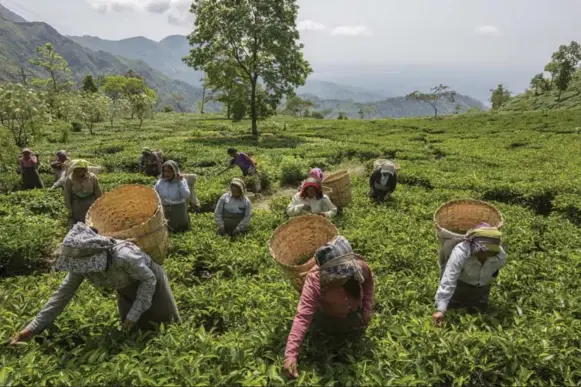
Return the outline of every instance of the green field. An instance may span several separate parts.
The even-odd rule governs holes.
[[[154,184],[154,180],[136,174],[141,147],[160,148],[186,172],[199,174],[197,189],[204,213],[191,215],[192,231],[172,237],[172,246],[165,266],[184,322],[147,335],[120,332],[114,293],[101,292],[86,283],[54,325],[26,345],[0,347],[0,385],[468,385],[581,385],[581,294],[581,201],[580,110],[564,110],[547,112],[462,115],[441,119],[363,120],[342,121],[277,118],[262,122],[259,141],[249,136],[249,122],[235,124],[219,120],[203,120],[196,115],[158,114],[139,131],[135,122],[122,122],[116,128],[98,127],[95,136],[71,132],[66,145],[61,143],[58,123],[32,146],[41,156],[43,176],[50,183],[48,163],[55,151],[66,148],[73,158],[86,158],[105,167],[100,180],[105,191],[126,183]],[[286,340],[299,299],[268,253],[269,235],[286,219],[284,209],[301,178],[315,165],[326,170],[352,170],[353,204],[332,221],[368,261],[376,277],[374,316],[366,336],[361,342],[342,344],[306,339],[299,360],[300,379],[289,382],[281,371]],[[60,191],[15,192],[19,177],[11,170],[0,175],[0,336],[7,340],[33,317],[65,275],[49,272],[48,256],[66,233],[66,216]],[[437,242],[432,214],[443,202],[461,198],[483,199],[493,203],[503,212],[507,266],[502,269],[491,296],[492,311],[486,316],[449,312],[444,328],[436,328],[431,321],[434,294],[438,285]],[[272,192],[257,200],[250,233],[234,241],[216,236],[211,208],[238,170],[211,179],[227,162],[226,148],[233,146],[253,153]],[[391,202],[376,206],[366,197],[368,175],[374,159],[384,155],[401,164],[400,182]]]

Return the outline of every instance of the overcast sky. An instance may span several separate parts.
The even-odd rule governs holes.
[[[392,72],[393,77],[408,67],[410,72],[422,70],[418,77],[430,77],[429,71],[454,74],[460,71],[466,72],[465,77],[477,77],[477,71],[482,71],[520,91],[535,72],[539,72],[559,45],[581,39],[581,25],[578,21],[581,10],[581,0],[571,0],[299,0],[300,11],[298,20],[306,56],[320,76],[327,74],[341,74],[344,78],[364,67],[367,79],[372,73]],[[92,35],[107,39],[121,39],[140,35],[156,40],[172,34],[188,34],[194,25],[188,11],[190,0],[0,0],[2,4],[30,20],[47,22],[65,35]]]

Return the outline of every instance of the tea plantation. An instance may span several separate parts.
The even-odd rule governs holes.
[[[32,148],[40,153],[45,184],[51,183],[49,163],[57,149],[67,149],[73,158],[85,158],[105,168],[100,178],[105,191],[126,183],[154,184],[154,180],[137,174],[138,159],[142,146],[161,149],[186,172],[199,174],[197,189],[203,213],[191,214],[192,231],[172,237],[172,246],[165,266],[184,322],[147,335],[120,332],[114,293],[99,292],[86,283],[53,326],[27,344],[0,347],[0,385],[491,385],[581,385],[581,247],[580,150],[581,110],[547,112],[462,115],[433,120],[334,121],[278,118],[261,123],[262,134],[258,141],[248,136],[248,122],[238,124],[191,115],[159,114],[139,131],[133,122],[95,128],[95,135],[71,133],[66,144],[60,143],[60,128],[50,126]],[[316,342],[308,335],[299,360],[300,378],[289,382],[281,371],[285,344],[299,298],[268,253],[269,235],[286,219],[284,209],[297,185],[312,165],[329,170],[351,169],[354,203],[333,221],[366,259],[376,275],[376,300],[373,319],[363,341],[351,343]],[[13,169],[0,175],[0,335],[7,341],[16,331],[25,326],[60,283],[65,273],[50,273],[50,254],[66,232],[66,217],[60,191],[16,191],[20,180]],[[438,283],[437,250],[433,213],[443,202],[461,198],[483,199],[496,205],[503,213],[507,263],[491,293],[491,312],[483,316],[451,311],[443,328],[432,325],[433,299]],[[216,236],[211,209],[237,170],[212,178],[227,163],[227,147],[253,152],[271,193],[257,200],[250,232],[234,241]],[[401,164],[400,182],[391,202],[373,205],[366,196],[368,176],[373,160],[385,155]]]

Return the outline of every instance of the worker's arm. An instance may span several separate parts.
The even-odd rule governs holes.
[[[297,361],[300,347],[301,346],[307,331],[312,322],[320,295],[320,280],[318,272],[312,272],[307,275],[305,283],[303,287],[296,315],[295,315],[290,333],[287,340],[285,355],[285,360]]]
[[[219,200],[217,204],[214,212],[214,216],[215,222],[219,229],[222,230],[224,229],[223,213],[225,201],[225,196],[228,194],[224,194]]]
[[[69,303],[84,279],[82,275],[72,273],[68,273],[57,290],[52,295],[48,301],[30,324],[25,328],[33,334],[39,333],[45,328],[53,322]]]
[[[454,293],[463,267],[471,252],[463,246],[464,242],[457,245],[453,250],[449,259],[446,264],[444,273],[443,274],[435,297],[436,307],[437,311],[442,313],[446,312],[449,303]]]
[[[337,213],[337,208],[332,202],[329,198],[328,196],[324,196],[322,200],[324,201],[324,206],[326,211],[322,213],[328,218],[333,218]]]
[[[186,179],[187,178],[181,177],[182,178],[178,181],[179,185],[179,189],[180,199],[187,201],[190,197],[191,192]]]
[[[374,187],[375,182],[380,178],[380,172],[379,170],[375,170],[371,175],[369,181],[370,188],[373,189]]]
[[[362,316],[364,324],[366,325],[370,322],[372,312],[374,297],[374,277],[372,272],[368,265],[365,261],[361,261],[364,274],[365,281],[362,285]]]
[[[103,194],[100,185],[99,180],[97,176],[93,175],[94,190],[94,194],[95,198],[98,198],[102,196]]]
[[[305,205],[304,204],[300,196],[300,194],[295,194],[295,195],[287,207],[286,211],[287,211],[288,216],[292,217],[300,215],[304,210]]]
[[[245,197],[246,206],[245,209],[244,217],[235,230],[236,232],[240,232],[245,231],[248,227],[250,222],[252,211],[252,205],[249,199]]]
[[[131,308],[126,317],[126,319],[133,322],[137,322],[143,313],[151,307],[153,298],[155,291],[157,280],[154,273],[147,265],[148,260],[145,253],[135,246],[124,246],[118,249],[117,256],[123,260],[128,274],[132,278],[138,281],[138,286],[135,300]]]
[[[72,217],[72,202],[73,198],[72,187],[72,183],[70,179],[66,179],[64,183],[63,195],[64,197],[65,207],[67,208],[69,217]]]

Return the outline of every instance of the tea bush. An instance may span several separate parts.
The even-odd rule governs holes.
[[[114,295],[85,285],[53,325],[26,345],[1,348],[0,385],[428,385],[581,385],[580,335],[581,299],[577,292],[581,284],[581,221],[579,134],[575,127],[581,119],[581,110],[547,112],[457,115],[439,120],[410,119],[373,121],[272,118],[265,123],[269,134],[256,139],[247,136],[248,122],[226,123],[189,114],[156,114],[156,120],[145,122],[141,131],[126,122],[112,128],[99,124],[93,137],[71,131],[67,148],[72,157],[83,157],[105,168],[100,178],[104,191],[128,183],[154,185],[155,179],[136,174],[141,147],[158,148],[179,163],[183,172],[198,174],[196,190],[202,206],[202,214],[191,214],[192,231],[172,237],[171,251],[165,265],[184,323],[165,327],[156,333],[120,333]],[[353,201],[334,222],[359,253],[366,257],[376,277],[374,316],[364,338],[358,342],[336,342],[326,336],[308,333],[299,360],[300,379],[289,382],[281,372],[285,344],[299,298],[268,253],[268,241],[273,231],[286,220],[285,208],[300,182],[311,167],[351,170]],[[66,218],[60,191],[13,192],[19,185],[19,177],[11,169],[0,174],[0,334],[7,339],[33,317],[63,279],[64,273],[48,273],[50,253],[66,233]],[[438,283],[438,244],[433,225],[433,212],[446,201],[462,198],[487,199],[503,213],[507,266],[502,269],[491,294],[491,311],[483,316],[451,311],[443,328],[432,326],[433,299]],[[225,150],[230,146],[255,154],[263,183],[269,183],[272,194],[258,200],[249,232],[234,239],[218,237],[211,212],[232,178],[241,176],[237,168],[216,176],[229,162]],[[398,188],[389,203],[373,204],[365,195],[374,158],[392,158],[401,165]],[[33,145],[47,163],[59,146],[44,139]]]

